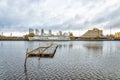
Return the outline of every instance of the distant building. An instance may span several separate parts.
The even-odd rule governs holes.
[[[69,36],[69,33],[65,32],[64,31],[63,36]]]
[[[111,39],[118,38],[120,37],[115,37],[115,35],[111,34],[110,35],[106,35],[106,38]]]
[[[44,29],[41,29],[41,34],[43,37],[44,33]]]
[[[37,29],[35,29],[35,34],[38,35],[39,35],[39,30]]]
[[[99,28],[93,28],[93,30],[89,30],[84,34],[80,37],[85,38],[103,38],[104,36],[103,35],[103,31],[98,29]]]
[[[115,33],[114,37],[116,38],[120,38],[120,32],[116,32],[118,33]]]
[[[10,36],[12,36],[12,33],[10,33]]]
[[[49,35],[52,35],[52,31],[50,29],[49,31]]]
[[[47,41],[52,40],[58,40],[56,41],[65,40],[70,40],[69,36],[59,36],[55,35],[57,36],[39,36],[29,37],[30,42],[31,40],[35,41],[33,40],[39,40],[37,41],[42,40],[49,40]]]
[[[34,33],[34,29],[30,28],[29,29],[29,34],[32,33]]]
[[[62,36],[62,31],[59,31],[59,34],[57,35]]]
[[[3,31],[2,34],[1,36],[3,36]]]

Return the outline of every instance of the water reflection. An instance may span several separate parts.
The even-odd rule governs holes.
[[[1,48],[3,46],[3,42],[1,42]]]
[[[90,43],[86,43],[83,45],[86,49],[87,50],[89,51],[87,52],[98,53],[102,53],[103,49],[103,42],[90,42],[92,43],[88,42]]]
[[[28,71],[27,66],[30,69],[29,67],[30,67],[29,61],[27,62],[27,60],[32,59],[32,60],[35,59],[35,58],[32,57],[27,57],[27,56],[25,57],[25,61],[24,61],[24,74],[25,74],[25,80],[29,80],[29,77],[28,77],[29,75],[28,72],[30,73],[31,71]],[[37,59],[38,63],[36,63],[38,65],[36,69],[39,70],[41,68],[41,65],[40,65],[40,57],[36,57],[36,58],[39,58]],[[28,63],[28,64],[27,64]]]
[[[69,44],[69,47],[70,49],[73,48],[73,44]]]
[[[73,48],[73,44],[71,43],[69,44],[59,44],[58,47],[60,49],[64,48],[62,49],[67,48],[72,49]]]
[[[27,68],[27,55],[26,53],[24,64],[24,70],[25,76],[25,80],[28,80]]]
[[[27,49],[32,50],[34,47],[34,42],[30,41],[28,44],[29,48]]]
[[[29,80],[28,77],[27,70],[27,66],[25,64],[24,68],[25,78],[25,80]]]

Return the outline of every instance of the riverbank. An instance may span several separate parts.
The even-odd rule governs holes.
[[[30,40],[22,38],[21,39],[17,38],[19,39],[0,39],[0,41],[120,41],[120,39],[80,39],[68,40]]]
[[[0,41],[28,41],[28,39],[0,39]]]

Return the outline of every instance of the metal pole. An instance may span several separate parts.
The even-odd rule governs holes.
[[[3,33],[2,31],[2,35],[3,37]]]
[[[24,66],[26,66],[27,59],[28,47],[26,50],[26,54],[25,59]]]
[[[111,38],[111,25],[110,27],[110,40]]]

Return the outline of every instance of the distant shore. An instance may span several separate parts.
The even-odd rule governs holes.
[[[0,39],[0,41],[30,41],[26,39],[16,39],[18,40],[14,39]]]
[[[120,41],[120,39],[73,39],[75,40],[30,40],[32,41]],[[0,39],[0,41],[31,41],[27,39],[26,39]]]

